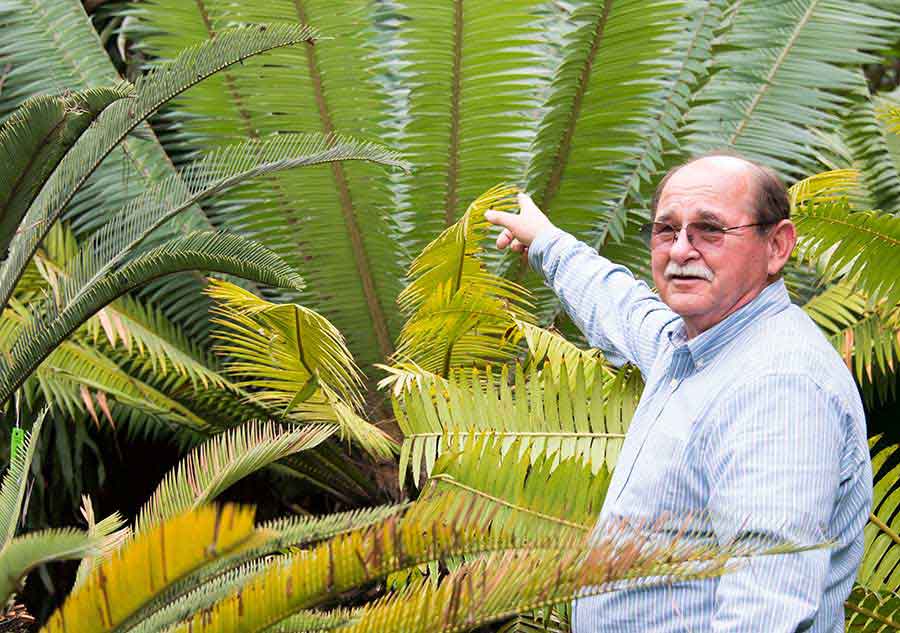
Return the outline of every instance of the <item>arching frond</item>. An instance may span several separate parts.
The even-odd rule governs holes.
[[[900,604],[900,570],[897,565],[900,558],[900,520],[894,513],[900,502],[900,490],[896,486],[900,465],[895,465],[885,472],[885,465],[894,463],[892,459],[898,449],[898,445],[889,445],[872,455],[872,466],[875,477],[872,508],[869,521],[864,530],[865,547],[863,557],[854,588],[845,604],[847,613],[847,630],[864,632],[900,630],[900,620],[895,615]],[[882,436],[878,435],[869,440],[870,449],[876,448]]]
[[[310,422],[336,422],[343,433],[357,441],[362,448],[377,456],[388,457],[394,454],[393,441],[384,433],[358,416],[362,406],[361,388],[362,378],[342,335],[329,321],[314,311],[295,304],[277,304],[262,299],[228,282],[212,281],[207,293],[218,302],[213,322],[222,328],[214,335],[220,342],[216,350],[231,357],[227,371],[241,380],[238,385],[252,390],[250,398],[282,418]]]
[[[408,275],[411,281],[398,298],[398,306],[409,317],[399,337],[395,359],[400,362],[414,362],[429,372],[447,376],[453,368],[485,365],[490,362],[509,360],[514,357],[516,340],[510,340],[507,334],[515,319],[531,321],[527,291],[516,283],[489,273],[479,256],[490,225],[483,217],[487,209],[507,211],[517,208],[516,188],[502,185],[490,189],[470,204],[464,216],[429,244],[411,264]]]
[[[797,253],[802,260],[819,260],[825,276],[840,275],[853,283],[873,301],[883,300],[892,305],[900,301],[900,285],[896,269],[897,258],[900,253],[900,217],[872,212],[852,212],[847,203],[832,203],[803,205],[794,211],[793,218],[797,226],[799,237]]]
[[[879,9],[867,3],[838,0],[804,0],[795,2],[773,3],[762,0],[750,0],[740,4],[729,31],[714,54],[710,79],[697,94],[687,120],[686,150],[692,155],[723,147],[732,147],[748,157],[794,178],[801,177],[819,170],[817,152],[824,149],[824,141],[816,132],[835,130],[839,118],[849,110],[845,94],[859,87],[859,75],[849,66],[877,60],[867,51],[881,49],[892,39],[900,23],[897,14]]]
[[[900,211],[900,170],[889,152],[884,129],[876,117],[875,109],[861,71],[859,71],[861,85],[853,97],[851,109],[844,122],[846,142],[856,165],[860,167],[863,183],[871,201],[871,208],[893,213]]]
[[[820,203],[832,203],[842,201],[859,186],[859,171],[854,169],[838,169],[819,173],[801,180],[792,185],[789,189],[790,206],[792,210],[811,204]]]
[[[220,70],[254,55],[276,48],[312,40],[316,35],[314,30],[307,27],[291,25],[272,26],[258,25],[224,32],[214,41],[188,49],[170,64],[144,76],[135,83],[136,99],[120,101],[108,108],[72,151],[66,155],[25,217],[25,229],[13,242],[9,256],[0,269],[0,305],[5,304],[16,282],[36,247],[75,193],[109,153],[115,147],[148,116],[173,97]]]
[[[46,408],[39,413],[30,431],[25,433],[24,441],[16,452],[11,457],[9,466],[0,484],[0,555],[13,539],[20,516],[22,500],[24,495],[28,475],[42,425],[47,413]]]
[[[435,518],[435,513],[461,514],[467,507],[475,519],[477,528],[508,533],[527,540],[565,534],[574,537],[590,532],[600,511],[609,482],[609,472],[604,465],[598,473],[592,473],[590,465],[575,457],[560,460],[558,454],[543,453],[533,458],[527,441],[517,439],[511,443],[503,439],[484,437],[468,438],[461,450],[444,453],[439,458],[419,498],[409,512],[410,516]]]
[[[105,561],[131,537],[131,529],[126,525],[123,517],[117,512],[97,522],[95,518],[92,502],[89,496],[83,494],[81,512],[88,525],[88,536],[93,537],[102,537],[102,542],[96,555],[84,557],[78,567],[73,589],[78,589],[90,575],[95,567]]]
[[[390,518],[377,527],[353,533],[330,540],[312,549],[296,553],[287,561],[272,566],[242,587],[241,591],[182,625],[176,630],[208,633],[232,631],[261,631],[302,610],[312,608],[337,595],[397,570],[439,558],[484,552],[520,546],[509,538],[490,537],[481,533],[456,528],[452,517],[444,517],[439,521],[428,523]],[[560,548],[566,545],[561,539],[545,547]]]
[[[873,305],[850,284],[839,282],[830,286],[803,305],[804,309],[822,329],[843,357],[845,362],[854,374],[868,400],[878,392],[883,396],[893,389],[893,380],[879,380],[874,384],[876,376],[891,375],[900,357],[900,309],[881,303]]]
[[[437,585],[426,579],[365,607],[357,622],[343,629],[350,633],[367,633],[401,631],[412,633],[446,632],[475,629],[492,622],[535,609],[638,584],[643,586],[714,577],[728,571],[728,545],[720,549],[703,543],[692,543],[690,538],[663,539],[657,542],[623,530],[608,535],[596,547],[580,546],[563,549],[551,556],[541,552],[519,551],[498,551],[460,566]],[[767,547],[756,545],[748,554],[765,552]]]
[[[199,232],[178,238],[174,238],[161,246],[150,249],[95,283],[62,311],[52,300],[41,305],[46,311],[31,314],[31,318],[12,347],[10,362],[0,370],[0,402],[4,402],[53,349],[91,316],[107,304],[147,281],[164,275],[187,270],[209,270],[230,274],[281,287],[294,287],[300,283],[300,277],[274,254],[260,245],[237,236],[212,232]]]
[[[20,590],[20,584],[30,571],[45,563],[64,560],[75,560],[88,556],[95,556],[101,552],[108,535],[96,532],[92,534],[75,529],[49,529],[29,533],[12,539],[0,553],[0,600],[4,603],[15,593]],[[102,525],[103,529],[113,531],[121,525],[116,521],[111,521]]]
[[[384,81],[399,70],[375,59],[378,43],[387,36],[387,29],[372,24],[385,5],[364,0],[309,0],[238,3],[206,1],[201,4],[169,0],[155,0],[151,12],[136,5],[131,24],[139,24],[138,43],[156,59],[171,59],[188,43],[207,39],[215,41],[234,23],[312,23],[329,37],[313,45],[281,49],[246,63],[242,69],[229,69],[185,94],[172,109],[172,118],[194,147],[212,148],[241,139],[263,138],[279,130],[339,132],[398,146],[392,133],[404,115],[394,111],[393,98]],[[391,178],[371,164],[339,163],[309,169],[298,175],[274,174],[229,195],[211,211],[220,227],[239,232],[268,246],[303,274],[309,284],[301,295],[282,298],[316,310],[350,336],[349,346],[362,366],[388,358],[402,321],[393,304],[403,284],[402,274],[408,260],[409,211],[398,211],[389,188]]]
[[[595,380],[589,385],[586,379],[585,361],[579,360],[571,368],[562,362],[557,370],[532,366],[527,370],[518,364],[511,370],[506,365],[499,371],[492,369],[455,372],[447,381],[426,373],[394,381],[406,385],[405,391],[393,394],[394,412],[405,437],[400,457],[401,487],[407,470],[411,469],[414,483],[418,484],[420,472],[430,474],[439,455],[447,451],[461,449],[469,437],[492,437],[504,439],[509,445],[518,437],[535,458],[543,452],[558,452],[560,459],[577,456],[589,463],[595,474],[605,464],[611,469],[615,464],[626,429],[636,406],[643,386],[635,370],[625,368],[607,380]]]
[[[148,501],[140,509],[134,530],[138,535],[166,520],[184,512],[213,501],[219,494],[240,479],[285,456],[315,447],[338,430],[336,426],[316,425],[297,428],[280,428],[273,424],[251,421],[240,427],[230,430],[203,443],[184,458],[164,478]]]
[[[157,598],[150,602],[136,614],[134,620],[137,624],[134,633],[154,631],[179,621],[229,595],[264,571],[271,561],[265,560],[270,554],[307,547],[313,543],[363,529],[401,514],[407,508],[406,504],[381,506],[316,517],[291,517],[266,522],[258,527],[264,537],[260,544],[247,550],[222,557],[167,587]]]
[[[20,223],[37,194],[59,162],[101,112],[113,102],[133,94],[130,84],[122,83],[114,87],[90,90],[58,96],[40,96],[29,99],[5,121],[0,129],[0,255],[5,253]]]
[[[95,569],[82,586],[71,594],[60,608],[50,618],[42,631],[52,633],[65,631],[69,633],[106,630],[122,624],[144,604],[162,591],[167,585],[217,558],[254,545],[260,536],[253,528],[253,510],[231,505],[218,507],[205,507],[188,512],[159,525],[136,538]]]

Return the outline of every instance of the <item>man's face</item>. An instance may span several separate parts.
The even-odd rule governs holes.
[[[759,234],[755,226],[726,233],[722,245],[713,247],[689,244],[686,232],[681,232],[672,247],[664,245],[652,250],[651,260],[654,281],[664,302],[684,319],[688,336],[692,337],[714,325],[753,299],[767,284],[770,253],[767,236]],[[752,167],[740,159],[724,156],[717,156],[700,159],[680,169],[672,175],[661,194],[655,220],[678,228],[688,223],[707,222],[723,227],[732,227],[757,222],[753,208],[754,181]]]

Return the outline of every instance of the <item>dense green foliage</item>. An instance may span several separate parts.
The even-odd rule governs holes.
[[[892,398],[900,354],[900,188],[896,138],[898,96],[870,93],[861,68],[895,46],[900,17],[890,1],[545,0],[271,0],[260,2],[150,0],[105,6],[90,20],[77,0],[11,1],[0,6],[0,56],[6,65],[0,96],[4,165],[0,243],[9,246],[0,268],[0,403],[19,403],[26,426],[47,403],[58,455],[75,455],[113,424],[134,437],[166,437],[194,450],[163,480],[128,534],[113,519],[43,541],[14,534],[29,460],[15,459],[0,492],[6,538],[0,561],[17,578],[70,537],[82,562],[77,587],[50,627],[160,631],[210,607],[193,630],[309,630],[341,626],[373,631],[414,622],[425,631],[469,628],[520,614],[509,627],[568,627],[564,603],[579,588],[626,573],[680,577],[688,570],[656,551],[632,560],[584,545],[642,384],[636,370],[612,368],[596,350],[585,350],[552,296],[519,259],[490,251],[484,209],[513,206],[511,181],[530,191],[555,222],[646,277],[649,257],[635,230],[646,218],[654,184],[668,167],[707,149],[730,146],[781,172],[790,185],[802,243],[786,274],[792,297],[820,324],[852,367],[869,404]],[[873,449],[878,484],[864,567],[847,607],[852,631],[900,630],[892,615],[898,599],[895,445],[888,434]],[[204,506],[236,481],[264,467],[286,488],[324,492],[343,508],[389,496],[371,475],[383,467],[416,502],[358,513],[259,524],[244,510]],[[310,611],[341,592],[354,599],[385,577],[395,592],[358,610]],[[153,540],[166,519],[185,544],[182,552]],[[200,269],[251,278],[241,285],[183,272]],[[153,588],[124,591],[127,577],[159,574]],[[114,596],[99,620],[87,618],[107,585]],[[399,447],[380,427],[385,423],[404,435]],[[468,577],[494,589],[474,594]],[[37,450],[33,472],[46,478]],[[410,168],[389,173],[375,162]],[[415,619],[426,610],[439,620]]]

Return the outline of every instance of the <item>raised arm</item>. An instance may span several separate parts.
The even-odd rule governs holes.
[[[487,211],[486,220],[504,227],[496,242],[499,249],[508,247],[517,252],[527,252],[530,264],[545,277],[546,282],[560,299],[564,308],[592,345],[604,350],[611,361],[618,364],[628,361],[634,363],[646,377],[665,339],[664,332],[678,318],[644,282],[637,280],[625,267],[614,264],[591,248],[553,225],[526,194],[519,194],[520,214]]]

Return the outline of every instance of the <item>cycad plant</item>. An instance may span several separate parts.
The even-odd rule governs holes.
[[[359,442],[388,443],[364,418],[394,419],[404,434],[399,473],[456,508],[487,504],[498,523],[534,537],[544,529],[586,532],[602,498],[602,481],[614,463],[641,385],[636,369],[611,367],[598,352],[583,349],[556,302],[521,261],[483,250],[485,207],[512,206],[511,189],[490,189],[499,181],[522,183],[556,222],[646,278],[649,255],[637,236],[654,184],[667,167],[706,149],[730,146],[782,172],[795,189],[795,216],[805,237],[786,277],[792,294],[829,333],[871,399],[888,395],[897,358],[896,193],[900,179],[886,140],[881,104],[873,104],[859,69],[895,39],[899,19],[890,2],[673,0],[647,2],[507,0],[464,1],[271,0],[265,3],[146,1],[104,14],[109,25],[96,37],[76,0],[52,0],[39,7],[13,0],[0,7],[0,50],[12,66],[30,69],[8,75],[0,100],[6,113],[28,95],[53,91],[47,77],[63,77],[82,90],[115,73],[105,51],[115,49],[133,71],[145,60],[157,73],[187,45],[217,46],[235,24],[310,22],[327,36],[229,67],[173,101],[153,122],[167,149],[189,170],[203,164],[196,152],[225,152],[235,140],[255,146],[282,131],[337,131],[386,141],[411,163],[410,172],[387,175],[366,162],[333,163],[295,173],[273,171],[176,216],[184,222],[211,223],[265,244],[307,281],[280,292],[215,283],[201,296],[202,279],[182,276],[157,281],[99,315],[78,349],[105,352],[122,377],[180,408],[153,400],[140,411],[155,420],[182,414],[179,427],[202,433],[221,414],[231,425],[255,416],[301,425],[315,423]],[[106,195],[71,199],[66,215],[70,232],[54,237],[54,244],[91,244],[120,201],[147,194],[173,170],[149,128],[138,127],[80,189]],[[326,457],[327,440],[315,447],[270,466],[312,477],[337,495],[364,484]],[[106,404],[139,402],[122,382],[100,382],[43,390],[44,396],[105,415]],[[882,626],[887,615],[871,605],[897,589],[860,578],[870,602],[856,604],[855,626]],[[440,591],[415,584],[419,610],[430,599],[457,605],[464,588],[449,580]],[[297,614],[296,628],[324,628],[353,620],[357,612]],[[75,257],[76,281],[114,272],[101,262]],[[516,619],[565,626],[564,609]],[[47,255],[29,279],[55,274],[60,255]],[[180,378],[161,376],[154,358],[179,366]],[[175,332],[180,356],[151,334]],[[245,571],[222,574],[221,597]],[[45,372],[41,387],[59,376],[82,376],[83,366],[68,373]],[[206,316],[206,296],[217,302],[214,326]],[[63,278],[58,296],[81,298]],[[575,508],[562,490],[582,490]],[[372,386],[380,377],[390,408]],[[210,355],[215,344],[227,355],[221,363]],[[321,332],[319,348],[306,339],[310,331]],[[337,355],[310,360],[307,350]],[[829,169],[829,176],[800,181]]]

